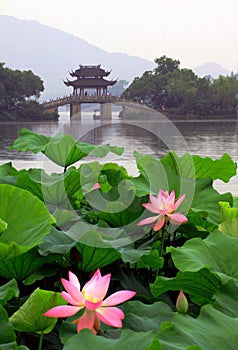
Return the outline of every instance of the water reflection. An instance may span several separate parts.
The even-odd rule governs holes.
[[[226,152],[230,154],[236,162],[238,159],[238,125],[236,121],[222,122],[224,121],[206,121],[180,122],[172,123],[173,129],[169,128],[167,122],[160,122],[148,121],[148,124],[138,122],[134,123],[130,122],[126,123],[115,118],[112,122],[102,123],[86,117],[80,121],[75,120],[71,121],[67,117],[63,116],[58,122],[30,123],[0,123],[0,159],[21,159],[36,160],[41,159],[41,155],[28,152],[19,153],[14,150],[9,150],[9,147],[18,136],[21,128],[25,127],[37,133],[43,134],[47,136],[52,136],[58,133],[69,134],[73,135],[76,140],[97,144],[107,143],[125,147],[125,151],[123,158],[130,157],[134,150],[148,154],[152,154],[159,157],[163,155],[169,150],[174,150],[181,155],[187,152],[204,156],[210,156],[213,158],[219,158]]]
[[[195,122],[182,122],[176,123],[176,125],[186,140],[189,149],[191,154],[197,154],[203,156],[209,156],[213,158],[217,158],[221,157],[225,153],[229,153],[234,161],[238,161],[238,152],[237,148],[238,144],[238,125],[237,121],[207,121],[203,122],[199,121]]]

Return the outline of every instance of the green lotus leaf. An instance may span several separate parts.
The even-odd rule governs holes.
[[[191,208],[187,216],[188,220],[187,224],[182,225],[179,227],[179,231],[184,237],[189,238],[200,237],[204,240],[208,235],[209,233],[217,229],[217,225],[214,224],[208,221],[207,222],[208,213],[204,211],[198,211],[194,212]]]
[[[35,153],[41,152],[54,162],[59,165],[65,167],[65,168],[81,159],[89,154],[98,157],[103,157],[109,153],[107,152],[112,152],[119,155],[123,153],[123,148],[121,147],[106,145],[93,145],[76,141],[72,135],[68,135],[58,134],[52,137],[47,137],[43,135],[35,133],[25,128],[22,128],[18,137],[10,148],[15,149],[20,152],[30,150]]]
[[[11,162],[7,162],[9,163],[5,163],[1,165],[0,166],[0,173],[1,175],[5,175],[14,176],[18,174],[18,171],[13,167]]]
[[[200,179],[196,180],[196,184],[194,196],[191,207],[194,212],[199,210],[204,211],[208,213],[207,220],[212,223],[216,225],[220,224],[222,221],[222,217],[219,202],[223,201],[232,204],[233,199],[230,193],[219,194],[212,186],[212,179]]]
[[[114,275],[116,280],[120,283],[122,289],[136,291],[137,295],[135,296],[139,298],[141,297],[151,301],[152,297],[151,292],[148,285],[144,283],[142,273],[142,281],[138,276],[138,272],[133,269],[127,268],[125,269],[116,270]]]
[[[151,248],[147,247],[148,248],[139,248],[141,247],[135,248],[132,244],[125,247],[118,248],[119,253],[120,251],[122,261],[126,263],[138,263],[139,265],[140,259],[140,258],[149,256],[150,252],[152,251]],[[154,261],[154,265],[161,261],[159,260],[159,258],[157,262],[157,255],[156,255],[156,260]],[[137,265],[138,269],[139,268],[141,267]],[[155,257],[155,256],[151,257],[151,258]]]
[[[214,307],[220,311],[232,317],[237,317],[238,313],[238,297],[237,299],[238,291],[238,281],[236,280],[229,280],[226,284],[222,285],[220,289],[214,294],[214,301],[215,299]]]
[[[1,305],[5,305],[7,301],[11,300],[14,297],[18,297],[19,295],[19,291],[17,283],[15,279],[13,279],[1,286],[0,287],[0,303]]]
[[[149,253],[142,256],[140,260],[137,262],[137,266],[138,268],[140,267],[140,263],[142,263],[142,268],[143,266],[143,264],[147,267],[151,268],[152,270],[156,270],[163,267],[164,262],[164,258],[160,256],[158,249],[151,249]]]
[[[134,234],[141,229],[137,227],[138,219],[144,210],[142,204],[145,200],[145,198],[136,196],[134,188],[134,184],[129,180],[122,180],[118,188],[115,188],[108,193],[104,194],[100,192],[93,191],[86,196],[86,199],[99,210],[97,216],[105,222],[112,227],[123,227],[127,226]]]
[[[78,243],[94,247],[101,248],[112,248],[116,249],[131,244],[131,240],[126,231],[121,228],[114,228],[103,226],[102,227],[90,224],[84,221],[79,221],[67,230],[63,232]]]
[[[237,345],[237,324],[238,320],[237,315],[232,317],[216,309],[211,305],[206,305],[202,307],[199,315],[196,319],[188,315],[173,313],[169,307],[161,301],[150,305],[146,305],[138,301],[132,301],[120,305],[125,313],[125,318],[123,321],[123,328],[120,336],[113,340],[113,335],[117,331],[105,332],[106,337],[111,335],[110,339],[102,336],[93,338],[93,334],[86,330],[81,331],[78,335],[74,336],[65,342],[64,349],[73,350],[77,343],[82,344],[82,349],[118,349],[127,348],[130,344],[130,349],[134,350],[138,349],[159,350],[193,350],[198,349],[215,350],[213,349],[235,350]],[[141,344],[134,341],[134,334],[136,333]],[[150,337],[150,343],[145,343],[148,334]],[[128,338],[126,341],[126,334]]]
[[[25,152],[30,150],[34,153],[37,153],[41,151],[44,151],[46,146],[49,142],[51,138],[40,134],[35,133],[32,131],[26,128],[22,128],[19,133],[19,134],[18,138],[14,141],[12,146],[10,146],[10,149],[15,149],[19,152]]]
[[[219,202],[219,204],[221,208],[221,213],[223,222],[219,225],[219,229],[222,233],[230,235],[236,237],[238,237],[238,208],[231,207],[229,203],[225,202]]]
[[[160,342],[161,350],[179,350],[192,349],[196,346],[204,350],[212,350],[216,349],[229,350],[236,350],[238,338],[237,332],[238,322],[238,318],[233,318],[217,310],[210,305],[204,305],[202,308],[198,318],[193,318],[188,315],[176,314],[172,320],[169,327],[164,330],[158,336]]]
[[[225,153],[221,158],[215,160],[209,157],[203,157],[196,155],[192,156],[188,154],[186,154],[180,157],[174,152],[170,152],[161,159],[162,163],[167,164],[172,168],[177,175],[181,174],[180,175],[186,178],[195,178],[199,179],[204,178],[210,178],[213,180],[219,179],[225,182],[228,182],[232,176],[236,175],[237,164],[233,161],[229,155]]]
[[[8,315],[5,309],[0,304],[0,349],[15,349],[16,343],[16,336],[13,328],[11,324],[9,323],[8,319]]]
[[[139,332],[146,332],[151,330],[155,330],[160,331],[160,326],[162,322],[166,321],[170,321],[174,315],[174,314],[169,306],[163,302],[155,302],[148,305],[136,300],[137,301],[130,301],[123,304],[119,307],[125,312],[125,318],[123,322],[123,329],[130,329]]]
[[[82,193],[85,194],[91,191],[94,184],[99,181],[99,177],[101,176],[101,172],[102,164],[98,163],[100,162],[94,161],[96,162],[85,163],[81,164],[78,170],[79,170],[80,176],[80,182],[82,189]]]
[[[0,218],[0,234],[5,230],[7,229],[8,225],[7,223]]]
[[[216,291],[220,289],[221,285],[220,279],[216,275],[212,273],[207,269],[204,268],[196,272],[184,271],[186,272],[178,272],[177,276],[173,278],[166,278],[158,276],[155,281],[151,287],[152,294],[156,298],[168,291],[178,291],[178,294],[181,288],[184,292],[189,294],[191,300],[200,306],[209,303],[213,303],[213,296]]]
[[[6,184],[15,185],[17,180],[17,176],[1,175],[0,173],[0,184]]]
[[[34,248],[22,254],[8,258],[0,260],[0,275],[8,279],[14,278],[18,281],[23,281],[33,273],[43,266],[46,263],[53,261],[55,261],[54,257],[50,256],[41,256],[38,252],[37,248]]]
[[[1,200],[0,205],[0,218],[7,223],[7,228],[0,234],[0,259],[13,257],[23,253],[35,246],[43,242],[45,236],[49,233],[53,219],[49,213],[43,202],[42,202],[28,191],[6,184],[2,184],[0,187],[0,196]]]
[[[231,207],[229,203],[225,202],[219,202],[220,208],[221,206],[222,217],[222,221],[230,220],[238,218],[238,208],[235,208]]]
[[[130,178],[127,171],[124,167],[119,165],[115,163],[107,163],[103,165],[101,170],[102,174],[106,176],[107,180],[111,186],[115,187],[116,186],[124,179],[126,179]]]
[[[223,233],[227,235],[229,235],[237,238],[238,236],[238,218],[234,218],[234,219],[227,220],[223,222],[219,225],[219,230]]]
[[[57,137],[52,137],[44,152],[47,157],[57,164],[63,167],[66,167],[76,162],[87,155],[93,150],[93,146],[86,144],[82,144],[81,149],[77,148],[76,141],[72,135],[57,135]]]
[[[139,196],[144,196],[151,193],[152,194],[157,195],[160,189],[166,190],[170,191],[175,190],[176,196],[179,197],[179,195],[186,193],[186,204],[184,201],[183,205],[189,207],[194,194],[195,186],[195,182],[193,179],[189,179],[182,177],[180,173],[178,174],[167,164],[157,159],[150,155],[144,155],[134,151],[134,155],[140,175],[138,178],[132,179],[136,187],[136,194]]]
[[[80,180],[83,194],[86,194],[91,191],[92,187],[96,182],[100,182],[102,193],[107,193],[114,188],[114,192],[118,191],[118,186],[120,183],[122,181],[130,178],[125,168],[115,163],[111,163],[101,164],[97,162],[92,162],[88,163],[81,164],[79,169],[80,173]]]
[[[67,235],[66,235],[64,231],[61,231],[52,226],[50,234],[46,236],[46,237],[43,243],[39,245],[39,251],[41,255],[46,255],[50,253],[58,254],[67,254],[71,251],[70,250],[77,242],[71,238]]]
[[[73,350],[78,349],[80,343],[80,350],[93,350],[97,349],[112,350],[110,349],[117,350],[127,349],[134,350],[145,350],[151,343],[156,333],[154,331],[144,332],[134,332],[130,330],[122,330],[121,335],[119,339],[109,339],[105,337],[99,337],[94,335],[90,330],[84,329],[74,336],[66,341],[63,348],[65,350]]]
[[[67,167],[72,164],[85,157],[86,156],[90,155],[98,157],[102,157],[106,156],[110,152],[112,152],[119,155],[123,153],[123,148],[121,147],[106,145],[93,145],[77,141],[70,135],[59,135],[61,136],[52,137],[49,143],[43,153],[50,159],[60,166]]]
[[[101,267],[107,266],[120,259],[121,255],[120,254],[116,249],[110,248],[98,248],[79,243],[76,246],[78,254],[78,264],[77,264],[79,269],[86,272],[93,271],[94,271],[98,268],[103,268]]]
[[[42,179],[42,175],[45,171],[41,169],[30,169],[20,174],[19,175],[16,182],[16,186],[23,189],[27,190],[37,197],[43,202],[44,198],[42,192],[42,183],[41,185]]]
[[[159,341],[157,337],[155,337],[152,342],[148,347],[147,350],[161,350],[161,347]]]
[[[56,221],[56,225],[61,228],[75,222],[79,220],[79,217],[76,211],[69,210],[65,209],[56,208],[56,209],[53,214],[54,217]]]
[[[15,185],[17,178],[18,173],[19,173],[16,169],[12,167],[12,163],[10,162],[8,163],[7,163],[0,165],[0,184],[10,184]]]
[[[238,208],[238,196],[233,196],[233,207],[234,207]]]
[[[19,176],[16,185],[29,191],[47,204],[51,204],[60,205],[69,199],[80,187],[80,176],[79,172],[73,169],[70,169],[66,172],[62,174],[56,174],[56,173],[49,175],[43,170],[39,169],[30,169],[25,173]]]
[[[192,239],[188,241],[181,247],[177,248],[172,247],[168,250],[172,252],[172,258],[175,265],[179,270],[184,272],[187,271],[195,272],[200,270],[203,268],[208,268],[212,272],[216,273],[221,278],[223,283],[225,283],[230,279],[238,280],[238,262],[237,258],[238,244],[237,238],[225,235],[217,231],[214,231],[204,240],[197,238]]]
[[[11,316],[9,320],[15,330],[23,332],[49,333],[53,329],[57,322],[57,318],[53,318],[44,316],[42,315],[49,309],[58,305],[63,305],[68,303],[61,297],[60,293],[53,292],[44,290],[37,288],[29,297],[23,305]]]

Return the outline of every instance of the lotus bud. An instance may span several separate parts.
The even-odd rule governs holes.
[[[176,310],[180,313],[186,314],[188,310],[188,301],[185,295],[181,289],[177,299],[176,304]]]

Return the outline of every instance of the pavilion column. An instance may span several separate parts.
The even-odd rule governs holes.
[[[111,103],[101,103],[100,108],[100,112],[101,120],[111,120],[112,118],[112,107]]]

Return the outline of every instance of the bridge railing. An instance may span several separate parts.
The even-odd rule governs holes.
[[[84,96],[78,95],[68,95],[70,96],[66,96],[52,100],[42,102],[41,104],[46,110],[49,109],[53,109],[62,106],[75,103],[116,103],[127,106],[132,108],[141,109],[142,107],[151,110],[151,108],[142,103],[125,99],[117,96],[107,95],[98,96],[94,95],[88,95]]]
[[[125,99],[115,96],[109,95],[103,96],[105,95],[100,96],[88,95],[84,96],[78,95],[71,95],[69,96],[65,96],[61,98],[58,98],[47,101],[42,102],[41,105],[46,108],[50,108],[59,106],[72,103],[97,103],[110,102],[114,102],[118,101],[119,102],[123,102],[124,100]]]

